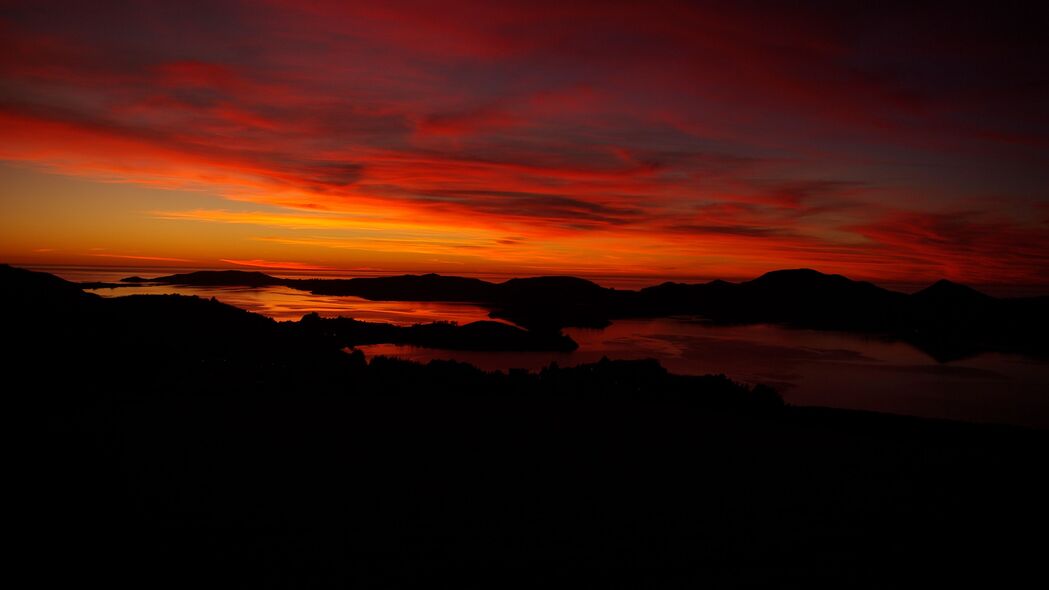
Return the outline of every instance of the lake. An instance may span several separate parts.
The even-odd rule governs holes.
[[[1015,355],[988,353],[942,364],[907,343],[845,333],[791,329],[772,325],[712,326],[692,318],[620,319],[604,330],[565,329],[581,347],[572,353],[516,353],[448,351],[387,344],[358,347],[367,355],[390,355],[420,361],[450,358],[466,361],[486,369],[524,368],[537,369],[553,361],[563,366],[599,360],[603,355],[615,359],[657,358],[670,372],[689,374],[723,373],[739,381],[768,384],[776,388],[788,403],[856,409],[963,420],[1000,422],[1049,427],[1049,363]]]
[[[848,333],[792,329],[772,325],[714,326],[692,317],[618,320],[605,330],[565,329],[581,346],[571,353],[520,353],[455,351],[396,345],[375,345],[358,347],[368,356],[385,355],[415,360],[456,359],[490,370],[516,368],[538,369],[554,361],[563,366],[595,361],[605,356],[615,359],[657,358],[669,371],[687,374],[723,373],[734,379],[750,383],[764,383],[775,387],[789,403],[869,410],[921,416],[1010,423],[1049,428],[1049,362],[1017,355],[989,353],[941,364],[907,343]],[[343,316],[404,325],[436,321],[471,322],[488,318],[486,308],[469,304],[422,302],[376,302],[353,297],[318,296],[285,287],[227,288],[139,286],[93,291],[103,296],[176,293],[209,297],[280,320],[296,320],[313,310],[327,317]],[[130,274],[157,275],[156,268],[140,274],[128,269],[43,269],[71,280],[115,280]]]

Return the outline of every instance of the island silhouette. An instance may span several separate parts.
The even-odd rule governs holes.
[[[549,582],[644,587],[896,587],[970,582],[1010,586],[1040,572],[1044,545],[1029,535],[1049,524],[1043,469],[1049,438],[1044,430],[932,420],[855,411],[785,405],[774,389],[738,384],[721,375],[671,375],[655,361],[614,361],[528,371],[486,372],[452,360],[421,364],[381,357],[368,359],[346,345],[364,341],[498,342],[527,348],[543,337],[505,324],[403,328],[308,315],[298,322],[279,322],[209,299],[176,295],[97,296],[53,275],[0,266],[0,298],[7,312],[6,392],[26,404],[40,435],[23,453],[31,464],[26,505],[34,523],[27,541],[39,545],[62,567],[40,570],[38,580],[50,582],[104,578],[109,585],[160,586],[199,583],[260,587],[537,587]],[[824,286],[823,301],[850,295],[885,302],[887,315],[901,296],[837,278],[804,272],[769,275],[747,286],[666,284],[625,297],[663,303],[662,314],[692,306],[691,291],[747,290],[753,297],[803,278]],[[438,297],[493,289],[482,282],[426,276],[315,284],[311,287],[391,297],[421,283],[446,286]],[[942,282],[906,299],[928,305],[984,306],[989,298]],[[557,288],[622,296],[577,280],[516,281],[496,292],[539,298]],[[283,281],[255,273],[202,273],[164,281]],[[810,305],[790,316],[814,322],[844,310]],[[784,318],[787,303],[746,317]]]
[[[906,341],[942,362],[984,352],[1014,352],[1044,356],[1049,350],[1049,297],[997,298],[943,279],[916,293],[906,294],[834,274],[826,274],[809,269],[771,271],[755,279],[737,283],[718,280],[700,284],[666,283],[637,290],[608,289],[583,278],[560,276],[516,278],[498,284],[478,279],[433,274],[347,279],[306,279],[280,278],[253,271],[201,271],[148,278],[128,277],[120,283],[83,283],[84,288],[117,288],[123,285],[151,284],[256,287],[280,285],[321,295],[354,296],[372,300],[471,302],[491,308],[490,317],[507,320],[547,339],[565,327],[604,328],[614,319],[696,314],[711,322],[735,324],[773,323],[796,327],[875,334]],[[532,349],[562,350],[554,340]]]

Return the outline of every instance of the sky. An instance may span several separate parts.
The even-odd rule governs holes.
[[[354,1],[0,2],[0,261],[21,264],[135,264],[266,269],[604,275],[745,279],[778,268],[809,267],[882,283],[927,283],[942,277],[977,285],[1049,286],[1049,48],[1037,14],[995,3],[969,7],[967,3],[804,3],[736,2]]]

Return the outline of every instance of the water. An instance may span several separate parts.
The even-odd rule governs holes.
[[[603,356],[616,359],[656,358],[671,372],[686,374],[724,373],[735,380],[772,385],[790,403],[867,410],[921,416],[1049,427],[1049,363],[1015,355],[990,353],[942,364],[907,343],[845,333],[790,329],[774,325],[712,326],[691,318],[621,319],[605,330],[565,329],[581,346],[572,353],[516,353],[448,351],[387,344],[358,347],[368,356],[381,354],[425,362],[432,359],[458,359],[490,370],[514,367],[538,369],[553,361],[563,366],[599,360]]]
[[[490,319],[486,308],[471,304],[431,302],[370,301],[358,297],[346,296],[320,296],[287,287],[278,286],[261,288],[237,287],[199,287],[154,285],[122,288],[88,290],[103,296],[117,296],[137,294],[161,294],[176,293],[207,298],[215,297],[222,302],[273,318],[279,321],[296,321],[306,314],[315,312],[324,317],[345,316],[360,320],[405,325],[438,321],[451,321],[465,323]]]
[[[365,321],[383,322],[401,325],[439,321],[451,321],[465,323],[488,319],[488,309],[476,305],[460,303],[369,301],[358,297],[313,295],[308,292],[281,286],[260,288],[238,287],[203,287],[156,285],[136,285],[112,289],[95,289],[87,291],[104,296],[118,296],[138,294],[165,294],[176,293],[210,298],[214,297],[225,303],[282,321],[297,321],[305,314],[315,312],[324,317],[346,316]],[[137,275],[147,277],[191,271],[196,269],[166,268],[106,267],[89,268],[78,267],[54,267],[40,269],[73,281],[117,282],[122,278]],[[268,273],[274,276],[301,278],[318,276],[315,271],[298,273]]]
[[[687,374],[723,373],[739,381],[775,386],[789,403],[859,409],[922,416],[1049,427],[1049,362],[1016,355],[989,353],[941,364],[905,342],[845,333],[790,329],[772,325],[714,326],[690,317],[618,320],[604,330],[570,329],[565,330],[581,347],[570,353],[533,352],[523,353],[455,351],[386,344],[358,347],[367,355],[388,355],[415,360],[456,359],[490,370],[516,368],[538,369],[554,361],[563,366],[595,361],[605,356],[616,359],[656,358],[671,372]],[[318,296],[284,287],[246,288],[212,288],[157,286],[95,290],[104,297],[137,293],[180,293],[212,298],[281,320],[296,320],[312,310],[328,317],[344,316],[403,325],[441,320],[465,323],[488,318],[486,308],[468,304],[421,302],[376,302],[353,297]],[[70,280],[114,280],[134,273],[149,277],[169,271],[128,272],[135,269],[46,269]]]

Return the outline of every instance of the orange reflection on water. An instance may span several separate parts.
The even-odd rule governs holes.
[[[109,289],[98,289],[90,291],[106,297],[140,294],[173,294],[194,295],[205,298],[214,297],[225,303],[282,321],[296,321],[306,314],[315,312],[325,317],[344,316],[363,321],[383,322],[400,325],[408,325],[438,321],[450,321],[462,324],[488,319],[488,309],[472,304],[439,302],[395,301],[373,301],[351,296],[325,296],[281,286],[257,288],[239,287],[202,287],[159,285],[148,285]]]

